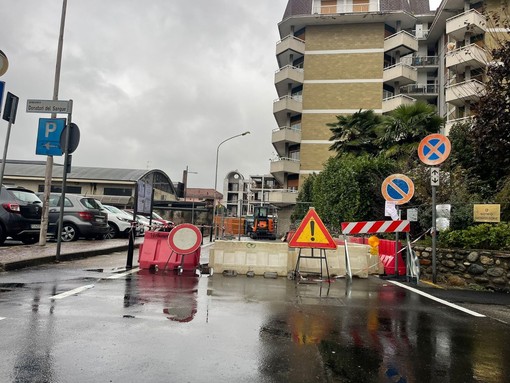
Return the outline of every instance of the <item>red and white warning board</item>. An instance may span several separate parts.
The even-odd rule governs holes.
[[[314,208],[310,208],[307,214],[296,231],[289,243],[289,247],[298,248],[307,248],[330,249],[336,249],[337,245],[329,232],[316,212]]]
[[[345,222],[341,223],[342,232],[344,235],[349,234],[357,234],[380,233],[410,232],[410,221],[406,220],[396,220],[394,221],[377,221],[355,222]]]

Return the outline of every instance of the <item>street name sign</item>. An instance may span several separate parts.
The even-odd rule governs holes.
[[[35,100],[27,100],[27,105],[26,112],[31,113],[59,113],[68,114],[72,113],[72,102],[68,101],[52,100]]]

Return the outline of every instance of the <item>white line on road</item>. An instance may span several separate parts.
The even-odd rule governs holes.
[[[473,316],[478,317],[486,317],[485,315],[475,312],[444,300],[433,296],[427,293],[423,292],[419,290],[403,284],[395,281],[388,281],[398,286],[406,289],[416,293],[430,299],[445,305],[464,312]]]
[[[139,268],[137,267],[123,273],[113,275],[106,278],[104,279],[119,279],[128,275],[131,274],[135,273],[139,271]]]
[[[0,320],[2,320],[6,319],[6,317],[0,317]]]
[[[95,286],[92,284],[90,285],[88,285],[77,288],[63,293],[52,296],[49,298],[52,300],[62,299],[72,295],[77,294],[83,291],[93,288]]]

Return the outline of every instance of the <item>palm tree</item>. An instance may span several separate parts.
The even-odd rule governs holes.
[[[327,123],[333,135],[329,140],[335,142],[330,146],[330,150],[337,152],[337,157],[344,153],[362,154],[363,153],[374,155],[380,151],[377,142],[376,128],[381,122],[383,118],[372,110],[368,110],[362,111],[361,109],[352,115],[344,116],[337,116],[337,123]]]
[[[420,141],[426,136],[433,133],[438,133],[441,127],[444,123],[444,119],[437,115],[435,107],[425,102],[417,102],[413,104],[402,105],[391,112],[383,121],[379,128],[381,129],[379,143],[386,156],[398,160],[404,160],[416,153]]]

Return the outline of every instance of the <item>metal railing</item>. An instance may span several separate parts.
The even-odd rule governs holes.
[[[299,71],[303,72],[304,71],[302,67],[298,67],[288,64],[290,65],[283,66],[285,67],[280,68],[275,72],[276,74],[286,69],[290,69]]]
[[[439,64],[439,57],[437,56],[414,56],[410,57],[405,57],[401,58],[401,62],[402,62],[408,65],[417,67],[420,66],[438,66]]]
[[[294,40],[300,43],[305,43],[305,41],[296,37],[293,35],[287,35],[287,36],[277,42],[276,45],[280,45],[278,44],[285,42],[289,40]]]
[[[291,130],[297,132],[301,132],[301,124],[295,124],[297,125],[288,126],[284,126],[273,129],[273,132],[276,132],[284,130]]]
[[[412,85],[408,85],[400,87],[400,93],[403,94],[438,94],[439,92],[439,88],[437,84],[410,84]]]

